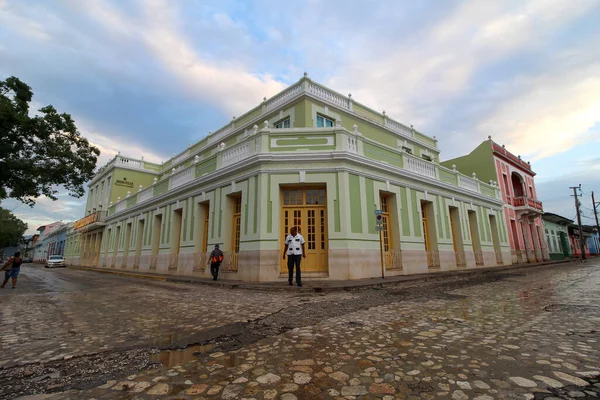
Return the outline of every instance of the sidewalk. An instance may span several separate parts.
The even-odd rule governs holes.
[[[304,292],[320,292],[357,290],[369,288],[393,286],[404,282],[424,280],[439,280],[454,277],[463,277],[481,275],[489,273],[532,268],[563,263],[573,263],[579,259],[548,261],[537,263],[514,264],[509,266],[479,268],[475,269],[444,271],[419,274],[405,275],[382,278],[374,278],[355,280],[316,280],[304,279],[302,289],[293,285],[293,290]],[[107,273],[130,277],[168,282],[198,284],[231,289],[272,290],[279,291],[292,289],[285,280],[274,282],[249,282],[233,280],[221,280],[213,281],[212,279],[179,275],[168,275],[156,273],[114,269],[73,266],[67,268],[91,271],[101,273]]]

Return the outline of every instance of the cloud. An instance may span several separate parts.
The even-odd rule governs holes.
[[[199,57],[194,48],[180,31],[179,15],[172,4],[158,0],[152,0],[145,3],[143,21],[132,22],[114,7],[106,3],[93,2],[93,6],[86,9],[90,16],[102,23],[107,30],[133,37],[150,50],[161,64],[178,79],[177,86],[179,90],[190,92],[200,98],[218,103],[222,109],[239,115],[260,103],[262,97],[272,95],[285,88],[284,84],[275,80],[270,74],[248,72],[241,66],[234,66],[232,62],[208,62]],[[239,25],[235,24],[226,14],[214,14],[213,19],[220,29],[241,29]]]

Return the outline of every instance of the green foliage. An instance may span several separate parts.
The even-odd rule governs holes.
[[[98,155],[100,151],[81,136],[71,116],[65,113],[59,114],[53,106],[49,105],[40,109],[37,115],[31,116],[29,105],[33,96],[31,88],[16,77],[10,77],[0,83],[0,199],[14,198],[31,206],[35,205],[35,198],[44,195],[56,201],[57,186],[62,186],[68,190],[71,196],[80,197],[84,195],[84,183],[93,177]]]
[[[21,241],[23,235],[27,228],[27,224],[18,218],[10,211],[0,207],[0,248],[16,245]]]

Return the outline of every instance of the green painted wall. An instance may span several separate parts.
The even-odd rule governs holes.
[[[149,187],[153,184],[153,180],[156,175],[149,172],[136,171],[119,168],[115,168],[113,171],[109,196],[109,202],[116,203],[118,198],[125,199],[127,192],[136,193],[140,184],[145,188]],[[131,185],[127,186],[122,186],[123,184],[116,181],[125,181],[125,177],[127,182],[131,182]]]
[[[207,144],[208,140],[208,136],[198,142],[190,148],[190,152],[193,153],[198,151],[203,148]]]
[[[286,146],[284,147],[271,147],[272,142],[269,139],[269,151],[275,152],[284,151],[295,151],[299,149],[305,149],[322,151],[331,150],[335,150],[335,137],[333,134],[327,135],[320,135],[316,137],[312,135],[302,135],[291,137],[289,137],[289,134],[281,135],[271,134],[270,138],[275,139],[276,146]],[[333,140],[333,145],[328,145],[328,142]]]
[[[452,165],[456,165],[457,170],[470,177],[474,171],[482,182],[489,182],[490,179],[496,181],[497,177],[490,142],[486,140],[483,142],[469,154],[464,156],[441,162],[440,164],[448,168],[452,169]]]
[[[357,103],[353,103],[353,111],[358,114],[370,120],[382,125],[384,124],[384,120],[383,116],[376,112],[362,105]]]
[[[382,161],[395,166],[401,167],[403,166],[402,159],[401,155],[392,151],[388,150],[383,147],[376,146],[370,143],[363,143],[364,156],[377,160]]]
[[[153,196],[157,196],[167,192],[169,183],[168,179],[164,179],[156,184],[153,188]]]
[[[213,157],[201,163],[196,166],[195,175],[196,179],[197,178],[205,174],[207,174],[215,171],[217,167],[217,157]]]
[[[367,216],[374,215],[375,206],[373,202],[375,198],[374,187],[374,181],[369,178],[365,178],[366,203],[367,207],[365,211],[367,214]],[[369,233],[374,234],[376,233],[375,223],[369,223],[367,229]],[[372,217],[369,217],[368,221],[373,221]]]
[[[307,100],[303,99],[294,105],[295,111],[295,119],[293,128],[301,128],[310,126],[310,111],[306,111],[307,109],[311,110]]]
[[[128,198],[127,197],[126,206],[129,207],[135,205],[137,201],[137,194],[138,193],[134,194]]]
[[[408,206],[407,187],[400,187],[400,194],[402,209],[401,208],[402,226],[402,236],[409,237],[410,235],[409,215]]]
[[[349,174],[349,185],[352,191],[349,195],[351,227],[351,233],[362,233],[362,221],[361,198],[360,183],[360,179],[358,175]]]
[[[441,181],[444,182],[452,184],[456,186],[458,185],[458,179],[457,174],[447,171],[443,169],[439,169],[439,176]]]
[[[407,189],[410,191],[411,201],[413,209],[413,226],[415,234],[415,237],[422,237],[422,221],[420,218],[419,211],[421,206],[419,201],[417,200],[416,191],[411,189]]]

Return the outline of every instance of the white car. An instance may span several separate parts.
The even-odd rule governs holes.
[[[66,265],[64,257],[60,255],[52,255],[54,256],[50,256],[46,263],[45,267],[47,268],[62,267],[66,267]]]

